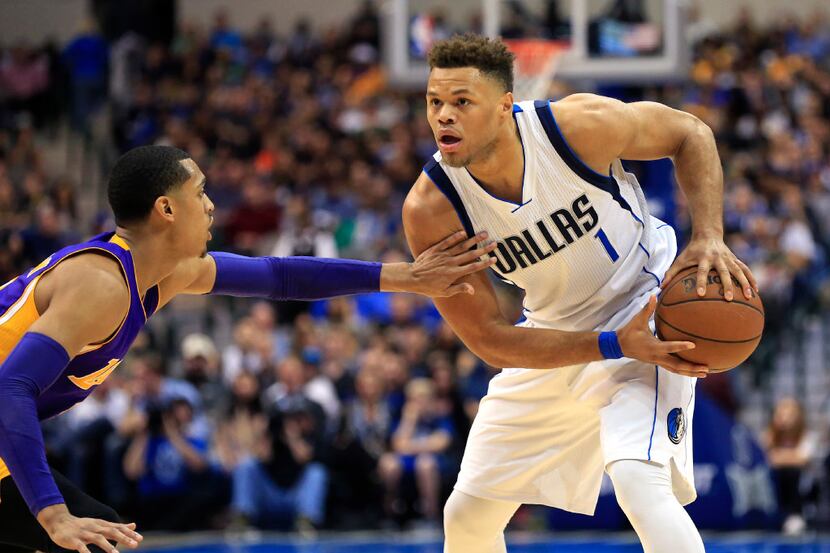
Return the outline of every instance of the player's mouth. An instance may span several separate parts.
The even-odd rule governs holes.
[[[463,139],[456,133],[452,131],[440,131],[438,137],[438,143],[440,151],[449,153],[454,152],[459,149]]]

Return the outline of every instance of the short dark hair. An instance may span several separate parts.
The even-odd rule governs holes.
[[[121,225],[141,221],[149,215],[157,198],[168,193],[171,189],[187,181],[190,175],[180,161],[191,157],[185,152],[175,147],[151,145],[138,147],[127,152],[118,159],[110,174],[108,185],[108,199],[117,224]]]
[[[449,68],[472,67],[477,68],[480,72],[498,80],[504,87],[505,92],[513,92],[513,61],[515,56],[500,39],[468,33],[461,35],[456,35],[448,39],[436,42],[429,53],[428,58],[430,69],[439,68]]]

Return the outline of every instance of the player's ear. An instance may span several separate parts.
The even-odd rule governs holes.
[[[165,219],[172,220],[174,213],[174,208],[170,198],[166,196],[161,196],[156,199],[154,206],[155,211]]]
[[[502,112],[507,114],[512,115],[513,106],[514,100],[512,92],[508,91],[503,94],[501,99],[500,106]]]

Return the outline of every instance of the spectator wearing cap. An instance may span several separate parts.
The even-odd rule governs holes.
[[[205,412],[213,413],[221,407],[222,400],[227,394],[221,379],[220,358],[216,347],[212,339],[202,333],[194,333],[185,337],[181,346],[183,380],[192,386],[198,391]]]

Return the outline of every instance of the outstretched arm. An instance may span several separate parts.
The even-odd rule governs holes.
[[[460,278],[492,266],[490,259],[479,260],[481,253],[470,250],[487,238],[486,233],[466,240],[464,232],[457,232],[426,248],[413,263],[381,263],[352,260],[305,257],[248,257],[222,252],[211,252],[205,258],[183,262],[172,275],[160,283],[160,305],[165,304],[177,294],[218,294],[245,297],[265,297],[277,300],[312,300],[352,294],[382,291],[418,293],[432,297],[474,293],[471,284],[457,282]],[[491,251],[496,245],[486,245],[484,251]]]
[[[730,301],[733,296],[733,276],[747,298],[751,297],[753,288],[757,293],[757,284],[749,268],[733,254],[723,241],[723,173],[712,130],[695,116],[655,102],[638,102],[627,104],[613,99],[591,94],[576,94],[552,104],[552,110],[567,141],[585,163],[598,172],[606,173],[614,159],[648,160],[671,158],[674,164],[679,185],[688,199],[692,221],[692,236],[690,242],[665,275],[664,286],[678,271],[690,266],[698,266],[697,281],[699,295],[704,295],[707,275],[712,268],[717,270],[724,285],[725,298]]]

